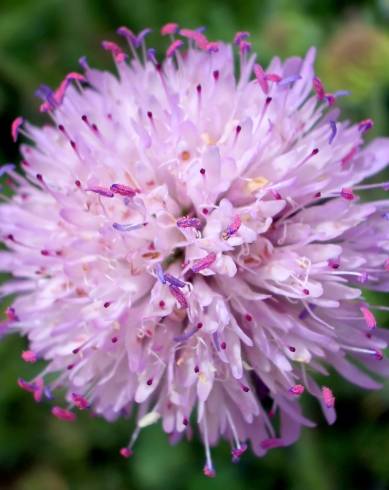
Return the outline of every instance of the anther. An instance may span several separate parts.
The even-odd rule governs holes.
[[[321,390],[322,392],[322,394],[323,400],[327,408],[333,408],[335,404],[335,398],[331,389],[325,386],[323,386]]]

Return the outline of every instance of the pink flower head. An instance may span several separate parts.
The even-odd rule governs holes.
[[[389,161],[389,140],[382,138],[363,144],[364,133],[373,125],[369,119],[353,125],[338,120],[338,112],[328,108],[344,93],[328,94],[314,72],[315,49],[310,49],[304,59],[275,60],[263,68],[248,51],[247,33],[239,32],[233,45],[208,40],[201,30],[179,29],[176,24],[166,24],[161,30],[172,42],[162,63],[157,61],[154,48],[146,48],[147,28],[137,35],[123,26],[117,32],[128,41],[133,59],[115,42],[104,42],[102,47],[114,56],[116,75],[90,68],[82,57],[83,75],[69,74],[55,91],[42,84],[37,93],[51,119],[43,129],[25,122],[22,134],[29,139],[21,148],[24,176],[8,165],[0,167],[0,175],[8,173],[14,194],[0,201],[1,271],[14,275],[0,290],[13,301],[0,328],[1,336],[16,330],[30,339],[22,358],[31,363],[40,352],[47,363],[41,376],[31,381],[19,380],[19,386],[39,400],[55,389],[65,390],[70,409],[53,406],[52,415],[64,421],[76,420],[72,408],[90,409],[111,421],[137,407],[136,430],[119,454],[128,459],[142,429],[159,421],[173,442],[197,427],[205,449],[204,475],[216,476],[210,448],[221,439],[230,440],[234,463],[249,446],[258,456],[297,441],[301,427],[314,425],[302,415],[300,396],[303,392],[317,398],[329,423],[335,421],[335,399],[329,386],[320,387],[314,379],[330,367],[363,388],[374,389],[380,386],[370,373],[386,375],[389,366],[383,355],[386,334],[376,325],[374,311],[381,306],[367,304],[361,288],[388,291],[389,200],[368,202],[355,196],[383,184],[360,184],[383,169]],[[16,138],[22,120],[17,118],[11,133]],[[233,50],[237,51],[240,66],[237,71]]]

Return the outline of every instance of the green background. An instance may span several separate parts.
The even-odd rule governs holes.
[[[16,388],[16,379],[20,376],[29,378],[40,366],[27,367],[19,358],[25,345],[23,339],[7,338],[0,343],[0,490],[100,490],[257,489],[326,490],[349,489],[380,490],[389,489],[389,382],[381,392],[364,392],[335,377],[330,381],[337,398],[338,420],[334,426],[327,427],[316,405],[304,399],[306,412],[318,422],[318,429],[304,431],[300,442],[291,448],[274,450],[262,460],[245,453],[240,465],[230,463],[229,447],[224,443],[213,451],[218,477],[210,481],[202,475],[203,453],[201,445],[197,440],[170,447],[159,426],[145,429],[136,446],[135,456],[126,462],[118,454],[118,449],[125,444],[132,429],[131,421],[122,420],[112,425],[85,412],[72,424],[62,423],[49,415],[49,405],[35,405],[30,395]],[[174,20],[188,27],[206,26],[210,38],[230,40],[238,29],[252,32],[252,42],[263,64],[273,55],[303,54],[312,43],[319,47],[318,72],[328,89],[351,89],[352,95],[340,102],[345,115],[356,120],[372,117],[376,124],[370,137],[389,133],[389,0],[349,2],[345,0],[253,0],[236,1],[176,0],[0,0],[0,105],[1,131],[0,162],[17,161],[17,149],[9,137],[9,126],[14,117],[21,114],[38,124],[44,120],[37,110],[39,102],[33,95],[40,82],[57,86],[67,72],[79,69],[77,59],[85,53],[93,65],[108,67],[113,64],[100,47],[101,39],[113,39],[116,26],[125,25],[136,31],[148,26],[157,29],[165,22]],[[387,298],[370,296],[375,303],[386,303]],[[388,324],[387,318],[380,317],[381,325]],[[156,35],[152,39],[159,48]]]

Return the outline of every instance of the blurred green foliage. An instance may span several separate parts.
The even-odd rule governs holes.
[[[159,426],[146,429],[141,435],[134,458],[126,462],[119,457],[118,448],[125,444],[132,429],[132,421],[124,420],[111,424],[83,413],[74,424],[62,423],[50,416],[48,405],[35,405],[29,394],[20,391],[16,384],[18,376],[29,378],[40,368],[26,366],[19,358],[25,342],[21,339],[8,337],[0,343],[0,490],[145,490],[248,489],[333,490],[342,489],[384,490],[389,488],[389,382],[381,392],[363,392],[334,376],[331,384],[337,396],[338,420],[335,426],[327,428],[315,403],[306,399],[306,410],[320,425],[315,431],[304,431],[301,441],[292,448],[274,450],[260,461],[247,453],[239,465],[230,464],[229,447],[224,443],[213,452],[219,476],[213,481],[202,476],[203,453],[198,439],[171,448]],[[174,20],[189,27],[206,26],[210,37],[230,40],[236,30],[251,30],[254,47],[264,64],[275,54],[283,57],[293,54],[302,55],[311,44],[319,46],[318,72],[330,89],[351,89],[352,96],[341,101],[342,108],[349,117],[358,119],[372,117],[376,123],[372,136],[389,132],[389,0],[299,0],[247,0],[243,2],[230,0],[109,0],[0,0],[0,113],[2,133],[0,156],[1,162],[17,160],[17,149],[10,141],[9,126],[15,116],[22,114],[37,123],[43,122],[34,93],[41,82],[56,86],[67,72],[78,69],[77,59],[85,53],[92,64],[102,67],[110,66],[109,56],[100,49],[100,40],[113,37],[116,26],[127,25],[136,31],[146,26],[157,29],[165,22]],[[375,302],[387,302],[386,298],[373,295],[369,298]],[[380,323],[388,323],[383,315]]]

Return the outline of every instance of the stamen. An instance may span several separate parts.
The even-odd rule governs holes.
[[[213,466],[208,436],[208,428],[207,419],[205,415],[203,419],[204,431],[204,443],[205,447],[206,463],[203,469],[203,471],[204,475],[210,478],[214,478],[216,475],[216,473]]]
[[[88,61],[87,63],[87,58],[86,56],[82,56],[81,58],[80,56],[78,63],[79,61],[80,66],[85,70],[88,70],[89,68]]]
[[[309,155],[302,160],[297,166],[296,169],[300,167],[308,161],[314,156],[318,154],[319,153],[319,149],[318,148],[314,148]]]
[[[150,28],[146,28],[139,32],[135,39],[135,47],[138,48],[143,44],[144,40],[152,31]]]
[[[103,187],[97,186],[93,187],[91,187],[85,190],[88,191],[93,192],[100,195],[101,196],[105,197],[112,198],[114,197],[114,193],[109,189]]]
[[[72,81],[87,82],[87,80],[85,76],[76,72],[71,72],[66,76],[66,80]]]
[[[234,44],[236,45],[240,45],[241,41],[246,40],[250,35],[250,33],[248,32],[242,31],[244,32],[237,32],[234,37]]]
[[[336,122],[334,120],[330,120],[329,123],[331,130],[331,134],[329,140],[329,144],[333,144],[332,143],[337,133],[337,129]]]
[[[251,51],[251,46],[252,46],[250,42],[243,40],[242,40],[239,45],[240,54],[243,55]]]
[[[30,383],[26,381],[22,378],[19,378],[17,382],[18,386],[22,389],[26,391],[34,394],[36,392],[37,388],[37,387],[36,383]]]
[[[52,110],[56,108],[57,107],[57,103],[54,96],[54,93],[51,88],[45,85],[41,85],[35,93],[35,95],[43,100],[44,102],[40,107],[40,112],[47,112]]]
[[[205,50],[209,53],[215,53],[219,51],[219,44],[216,40],[215,42],[208,42],[205,47]]]
[[[186,299],[184,295],[178,287],[171,285],[169,286],[169,290],[178,302],[181,307],[186,309],[187,307],[188,309],[188,304]]]
[[[207,268],[215,262],[216,258],[216,253],[212,252],[210,253],[204,257],[195,261],[191,268],[193,272],[197,273]]]
[[[37,360],[37,355],[33,351],[27,350],[29,351],[23,351],[21,355],[21,357],[25,362],[30,363],[35,363]]]
[[[238,231],[241,225],[241,219],[239,215],[236,215],[233,219],[232,223],[228,226],[225,232],[224,231],[222,236],[226,241],[228,239]]]
[[[325,95],[325,99],[326,99],[329,106],[331,106],[335,104],[336,100],[336,98],[334,94],[330,93],[326,93]]]
[[[89,408],[89,404],[87,400],[81,395],[76,393],[72,393],[72,395],[71,395],[73,403],[78,409],[83,410]]]
[[[103,49],[107,51],[111,52],[116,62],[120,63],[125,61],[127,58],[127,54],[125,54],[123,50],[115,43],[110,41],[103,41],[102,44]]]
[[[375,358],[380,361],[383,360],[384,357],[382,352],[378,350],[375,350],[374,355]]]
[[[175,34],[178,31],[179,27],[177,23],[167,23],[161,28],[161,32],[160,30],[162,36],[171,35]]]
[[[110,190],[115,194],[119,194],[126,197],[133,197],[137,194],[137,190],[128,186],[121,184],[116,184],[116,183],[111,185]]]
[[[208,40],[206,36],[200,32],[196,30],[193,30],[184,28],[179,30],[180,34],[180,35],[195,42],[197,46],[201,49],[205,49],[206,45],[208,44]]]
[[[131,44],[135,46],[137,42],[137,37],[129,28],[125,26],[120,26],[116,31],[117,34],[127,39]]]
[[[122,457],[126,459],[130,458],[133,454],[133,452],[130,448],[126,447],[122,447],[119,452]]]
[[[186,341],[194,335],[199,330],[197,326],[196,326],[190,330],[186,333],[184,333],[180,335],[174,337],[173,340],[176,342],[182,342]]]
[[[57,418],[61,420],[72,422],[73,421],[77,418],[75,414],[72,412],[66,409],[64,409],[58,406],[54,406],[51,411],[52,414]]]
[[[186,217],[182,217],[177,220],[176,223],[179,228],[195,228],[196,230],[200,230],[201,228],[201,221],[199,218],[191,217],[193,218]]]
[[[340,194],[343,199],[350,201],[354,200],[356,196],[354,194],[352,190],[353,189],[347,188],[342,188],[342,189]]]
[[[266,74],[261,65],[255,63],[254,68],[254,73],[259,84],[263,92],[267,95],[269,91],[269,86],[267,82],[266,75]]]
[[[297,384],[289,388],[289,392],[293,394],[294,395],[299,396],[304,393],[304,386],[300,384]]]
[[[184,43],[180,40],[174,40],[169,46],[166,52],[166,57],[172,57],[178,49],[182,47]]]
[[[186,283],[168,273],[165,273],[164,276],[165,281],[170,284],[170,285],[178,288],[182,288],[186,286]]]
[[[389,182],[382,182],[380,183],[371,184],[363,185],[359,185],[354,187],[355,190],[362,190],[381,189],[388,191],[389,189]]]
[[[19,321],[19,318],[16,313],[15,308],[11,307],[7,307],[5,311],[5,315],[6,315],[8,321],[12,322],[16,322]]]
[[[350,95],[350,91],[346,90],[340,90],[336,91],[333,95],[335,98],[348,96]]]
[[[358,128],[359,130],[362,134],[366,132],[371,129],[374,125],[374,123],[372,119],[366,119],[364,120],[363,120],[358,124]]]
[[[377,323],[374,315],[369,309],[364,306],[361,306],[360,309],[361,313],[362,313],[367,326],[370,330],[374,329],[377,325]]]
[[[44,383],[42,378],[38,378],[33,382],[30,383],[26,381],[22,378],[19,378],[17,383],[19,387],[28,392],[33,393],[34,399],[37,403],[38,402],[40,401],[44,392]]]
[[[329,267],[336,270],[337,269],[341,266],[340,265],[339,259],[329,259],[327,262]]]
[[[265,75],[266,80],[269,81],[273,82],[278,83],[281,81],[281,76],[277,74],[273,73],[270,73]]]
[[[156,57],[156,49],[152,48],[148,48],[147,51],[147,59],[151,61],[154,65],[157,65],[158,63],[158,61]]]
[[[235,448],[231,450],[232,460],[232,461],[234,464],[239,463],[241,457],[247,449],[247,445],[245,444],[241,444],[239,448]]]
[[[24,124],[24,118],[20,116],[19,116],[12,122],[11,129],[11,133],[13,141],[14,142],[18,141],[17,140],[20,127]]]
[[[313,88],[317,96],[319,101],[324,100],[325,96],[325,92],[324,87],[319,77],[315,76],[313,79]]]
[[[323,400],[327,408],[334,408],[335,402],[335,398],[331,389],[325,386],[324,386],[321,388]]]
[[[163,269],[161,264],[159,262],[156,266],[155,271],[157,277],[162,284],[166,284],[166,281]]]
[[[140,229],[147,225],[146,221],[142,223],[132,224],[125,224],[113,223],[112,226],[115,230],[122,232],[134,231],[135,230]]]

